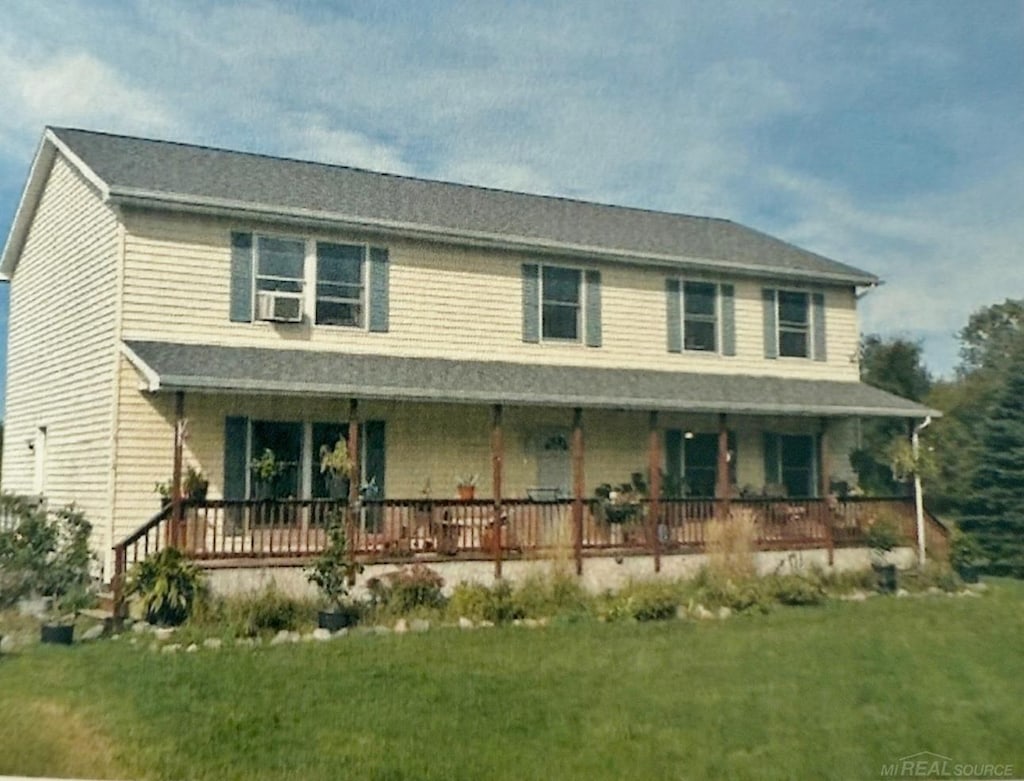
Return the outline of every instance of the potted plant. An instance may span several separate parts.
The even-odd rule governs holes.
[[[268,499],[273,497],[276,484],[285,471],[286,464],[278,460],[273,450],[269,448],[265,448],[260,456],[251,460],[250,465],[254,480],[254,492],[257,499]]]
[[[72,505],[59,510],[51,520],[47,520],[53,527],[53,547],[45,557],[45,567],[42,571],[44,582],[40,592],[49,598],[49,609],[41,627],[41,642],[69,645],[73,642],[74,622],[79,612],[94,603],[94,585],[90,571],[93,561],[93,556],[88,546],[88,542],[92,527],[82,512]]]
[[[126,594],[139,596],[145,620],[150,624],[173,626],[183,623],[191,613],[194,606],[204,593],[203,572],[177,548],[167,546],[156,554],[140,561],[134,565],[128,576]]]
[[[987,562],[982,549],[976,538],[955,528],[950,540],[950,564],[965,583],[977,583],[979,579],[979,571]]]
[[[342,499],[348,496],[353,467],[349,454],[346,440],[339,437],[334,446],[322,445],[320,449],[320,472],[324,476],[330,497],[336,499]]]
[[[478,476],[474,473],[461,475],[456,478],[457,488],[457,494],[460,501],[472,501],[475,497],[475,489],[477,484]]]
[[[190,465],[182,481],[182,498],[186,501],[200,502],[205,501],[208,491],[209,481],[201,471]],[[157,482],[153,490],[159,494],[164,505],[172,502],[173,486],[173,478],[165,482]]]
[[[865,540],[871,551],[872,567],[875,573],[878,589],[884,593],[892,593],[897,590],[898,580],[896,565],[888,561],[888,554],[900,543],[900,534],[895,524],[888,518],[872,519],[869,525],[865,536]]]
[[[327,544],[322,552],[307,570],[306,574],[309,582],[316,585],[328,603],[329,608],[318,612],[318,627],[335,631],[355,623],[359,614],[358,607],[348,600],[349,590],[355,583],[357,576],[362,573],[364,567],[350,557],[344,523],[337,517],[327,530]]]

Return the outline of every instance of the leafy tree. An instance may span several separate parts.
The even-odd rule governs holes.
[[[971,478],[971,496],[968,506],[969,512],[961,521],[962,530],[977,539],[988,562],[987,569],[994,574],[1024,577],[1024,441],[1024,342],[1015,347],[1005,367],[1006,380],[982,426],[980,434],[981,451]]]
[[[957,334],[961,342],[959,376],[966,377],[982,370],[989,370],[999,374],[1003,371],[1016,346],[1024,335],[1024,299],[1008,299],[1002,303],[991,305],[975,311],[970,317],[967,325]]]
[[[990,412],[1009,380],[1010,356],[1024,345],[1024,300],[1008,299],[1002,303],[981,308],[971,315],[966,326],[959,332],[961,361],[953,381],[936,383],[926,400],[926,404],[944,412],[929,430],[927,439],[935,452],[938,468],[937,478],[924,484],[933,510],[961,515],[972,511],[968,503],[972,493],[972,479],[985,452],[981,436]]]
[[[932,387],[931,375],[923,364],[921,343],[901,337],[886,338],[873,334],[863,337],[861,345],[861,379],[866,383],[914,401],[921,401]],[[903,484],[895,480],[886,454],[894,440],[907,436],[907,421],[900,419],[870,419],[863,422],[861,432],[862,446],[850,455],[851,464],[857,473],[860,487],[868,493],[878,495],[893,495],[907,490]]]

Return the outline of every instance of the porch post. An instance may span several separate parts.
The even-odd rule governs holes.
[[[582,408],[575,407],[573,417],[573,426],[571,448],[571,453],[573,477],[573,492],[574,498],[572,515],[576,574],[582,576],[583,566],[582,556],[583,544],[583,521],[585,484],[584,469],[584,442],[582,416]]]
[[[721,509],[721,519],[728,518],[730,507],[731,491],[729,463],[727,416],[722,412],[719,417],[715,496]]]
[[[174,444],[171,495],[171,503],[170,546],[180,548],[184,546],[183,511],[182,479],[183,461],[184,433],[185,422],[184,415],[184,392],[179,390],[175,394]]]
[[[503,521],[502,502],[503,454],[504,450],[502,422],[503,410],[501,404],[493,404],[492,409],[491,452],[492,467],[493,517],[492,528],[493,532],[494,576],[497,580],[502,577],[502,529]]]
[[[661,567],[659,529],[660,525],[661,471],[662,456],[661,451],[661,438],[658,426],[658,414],[655,410],[649,413],[649,443],[648,452],[649,488],[650,493],[649,506],[650,518],[648,522],[655,573],[660,572]]]
[[[822,417],[821,422],[821,429],[819,437],[819,500],[818,504],[821,522],[825,531],[829,566],[834,566],[834,540],[832,530],[832,510],[833,504],[829,497],[831,492],[831,477],[832,465],[828,432],[829,426],[829,419]]]
[[[351,471],[349,483],[348,510],[346,514],[346,538],[350,561],[354,561],[355,551],[355,541],[356,515],[358,508],[361,470],[359,460],[359,432],[358,399],[352,398],[349,403],[349,412],[347,445]]]

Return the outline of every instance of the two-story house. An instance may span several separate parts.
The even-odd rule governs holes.
[[[186,542],[195,554],[216,557],[307,552],[333,493],[320,453],[341,442],[358,465],[349,492],[369,485],[359,523],[364,548],[379,555],[504,549],[506,555],[541,545],[558,518],[573,517],[577,548],[613,544],[595,525],[592,499],[599,485],[626,483],[639,472],[656,520],[643,546],[685,544],[686,507],[743,497],[786,497],[789,517],[800,516],[793,504],[856,481],[847,459],[865,415],[923,419],[930,410],[859,382],[857,300],[878,278],[727,220],[688,216],[396,176],[337,166],[71,129],[46,129],[0,262],[0,273],[12,282],[3,489],[81,505],[96,524],[97,547],[108,549],[162,509],[154,485],[194,468],[210,482],[205,499],[188,505],[199,525]],[[508,527],[505,538],[486,533],[496,505]],[[457,482],[476,482],[476,500],[457,503]],[[438,533],[438,519],[458,529]]]

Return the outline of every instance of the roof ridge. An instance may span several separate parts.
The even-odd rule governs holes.
[[[542,199],[630,212],[677,218],[727,223],[750,230],[755,230],[730,218],[708,215],[702,215],[592,200],[576,197],[543,193],[419,176],[377,170],[339,163],[333,163],[275,154],[242,150],[225,147],[81,128],[60,126],[47,126],[48,129],[58,134],[63,131],[124,140],[142,142],[246,157],[261,158],[267,160],[343,170],[426,184],[436,184],[473,190]]]

